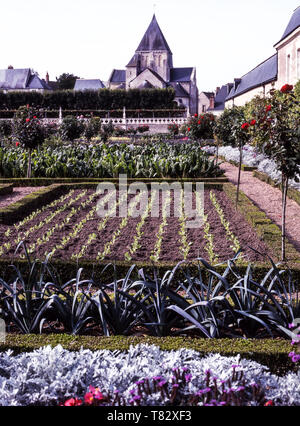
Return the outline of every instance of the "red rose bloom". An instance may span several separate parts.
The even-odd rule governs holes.
[[[16,142],[16,147],[17,147],[21,144],[19,142]]]
[[[199,119],[198,124],[201,124],[201,120],[200,121]]]
[[[192,129],[190,128],[186,129],[189,131]]]
[[[256,120],[254,118],[250,123],[251,126],[254,126],[256,124]]]
[[[272,109],[271,105],[267,105],[266,108],[266,112],[268,112]]]
[[[38,117],[34,116],[32,117],[35,119]]]
[[[264,405],[265,406],[274,406],[274,404],[272,400],[267,401]]]
[[[26,118],[26,122],[29,122],[31,120],[28,118]]]
[[[286,84],[283,86],[282,87],[280,91],[283,93],[287,93],[293,90],[293,86],[288,84]]]
[[[243,123],[241,127],[243,130],[247,130],[249,127],[250,126],[249,123],[245,122],[247,123]]]
[[[197,112],[195,115],[194,113],[194,117],[198,117],[198,116]]]

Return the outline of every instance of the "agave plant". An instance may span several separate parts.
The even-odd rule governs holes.
[[[88,324],[91,322],[94,326],[96,321],[92,314],[93,303],[92,300],[91,288],[93,284],[93,280],[79,280],[83,269],[80,268],[75,279],[70,280],[57,290],[56,294],[52,295],[53,305],[55,309],[58,321],[62,323],[66,332],[76,335],[85,332],[89,329]]]
[[[113,266],[114,280],[111,284],[106,285],[97,283],[100,288],[93,296],[91,300],[96,308],[100,321],[104,335],[109,336],[110,334],[119,335],[126,335],[130,334],[134,327],[141,324],[144,315],[148,316],[148,312],[144,304],[147,297],[143,296],[143,288],[139,282],[132,282],[131,275],[136,265],[131,266],[124,279],[117,280],[116,275],[116,270],[115,265],[108,264],[102,272]]]
[[[42,328],[53,303],[50,288],[56,284],[50,283],[44,283],[44,277],[46,272],[52,275],[52,271],[47,267],[48,259],[40,265],[37,261],[31,262],[24,242],[21,242],[16,249],[16,253],[22,245],[28,262],[29,274],[26,280],[18,268],[13,265],[11,265],[15,272],[16,277],[11,284],[0,278],[2,307],[2,314],[18,328],[20,332],[26,334],[42,332]]]

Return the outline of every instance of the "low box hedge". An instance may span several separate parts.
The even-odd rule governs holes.
[[[11,183],[7,184],[0,184],[0,196],[8,195],[12,193],[13,191],[14,185]]]
[[[243,215],[248,223],[253,227],[260,238],[263,241],[270,247],[277,259],[281,259],[281,229],[268,218],[265,213],[258,208],[242,191],[240,191],[238,209]],[[294,266],[298,265],[300,268],[300,254],[290,242],[286,239],[286,253],[288,260],[288,266]],[[235,203],[236,193],[236,187],[230,183],[225,183],[223,189],[232,202]]]
[[[254,171],[252,175],[262,181],[267,183],[274,187],[278,188],[278,189],[282,190],[282,185],[279,183],[277,183],[273,180],[266,174],[258,171]],[[293,200],[300,205],[300,191],[290,187],[288,190],[287,196],[291,199]]]
[[[50,202],[61,195],[67,190],[65,186],[59,184],[55,184],[48,187],[39,189],[26,196],[17,202],[13,203],[6,207],[0,209],[0,223],[8,225],[11,225],[27,216],[33,211]]]
[[[125,351],[129,349],[130,345],[146,344],[159,346],[163,350],[170,351],[185,348],[194,350],[205,356],[211,353],[219,353],[225,356],[232,356],[241,355],[241,357],[254,360],[259,363],[268,367],[273,374],[283,375],[290,371],[297,371],[300,367],[291,361],[288,355],[291,350],[291,345],[289,340],[281,339],[214,339],[177,337],[156,337],[148,336],[144,337],[136,336],[114,336],[110,337],[96,336],[84,336],[61,334],[53,334],[31,335],[7,334],[4,342],[0,344],[0,353],[11,349],[15,355],[24,352],[30,352],[41,347],[49,345],[53,347],[61,345],[66,349],[72,351],[78,351],[81,347],[94,351],[98,350]]]
[[[24,187],[43,186],[47,186],[55,184],[62,184],[89,183],[96,183],[107,182],[118,183],[120,179],[116,178],[93,178],[87,177],[85,178],[0,178],[0,184],[12,184],[16,187]],[[161,182],[190,182],[194,183],[198,182],[211,183],[227,183],[229,180],[225,177],[218,177],[204,178],[198,177],[200,178],[131,178],[127,180],[129,184],[135,182],[143,182],[147,183],[154,182],[158,183]]]

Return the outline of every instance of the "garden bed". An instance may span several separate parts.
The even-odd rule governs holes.
[[[0,254],[2,258],[10,257],[14,252],[19,242],[23,241],[27,244],[28,252],[41,259],[51,252],[53,259],[80,260],[121,261],[165,262],[174,264],[183,259],[193,259],[200,256],[213,263],[218,263],[232,257],[240,247],[246,258],[252,261],[264,261],[263,257],[249,248],[274,256],[273,252],[260,240],[255,231],[240,213],[236,212],[225,191],[205,189],[204,194],[204,213],[206,220],[203,227],[183,230],[182,225],[188,218],[169,217],[164,220],[162,216],[162,200],[160,200],[160,217],[150,217],[149,204],[147,213],[144,217],[129,218],[111,217],[107,214],[103,218],[98,217],[96,210],[97,204],[104,196],[97,195],[93,189],[86,189],[73,189],[38,210],[12,227],[2,224],[0,228],[1,243]]]

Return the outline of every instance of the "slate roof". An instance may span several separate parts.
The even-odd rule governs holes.
[[[246,74],[240,79],[240,83],[238,83],[236,89],[234,85],[226,99],[227,100],[240,95],[250,90],[260,86],[271,82],[277,79],[278,65],[278,59],[277,53],[260,64],[255,68]]]
[[[224,110],[225,106],[225,100],[227,96],[227,85],[223,85],[217,93],[215,97],[214,111],[215,110]]]
[[[126,82],[126,71],[124,70],[120,70],[114,69],[110,77],[109,81],[113,83],[121,83]]]
[[[8,69],[0,70],[0,89],[5,90],[15,90],[26,89],[27,85],[28,82],[31,75],[31,72],[29,68],[25,68],[27,69]]]
[[[276,45],[277,44],[283,40],[300,26],[300,5],[294,12],[285,30],[283,35]]]
[[[36,89],[43,90],[52,90],[52,88],[48,85],[44,79],[40,79],[36,74],[34,74],[29,77],[29,80],[27,84],[27,89],[31,89],[38,90]]]
[[[135,52],[152,51],[167,51],[172,54],[167,42],[157,22],[155,15],[154,14],[152,20],[141,41]]]
[[[139,59],[139,54],[134,54],[134,55],[129,62],[126,67],[136,67],[138,65]]]
[[[75,83],[74,90],[78,91],[87,90],[97,90],[101,89],[105,87],[101,80],[99,79],[77,79]]]
[[[191,67],[188,67],[184,68],[171,68],[170,71],[170,82],[189,82],[191,79],[191,75],[193,71],[193,68]]]
[[[179,82],[174,83],[176,84],[171,85],[175,90],[175,96],[178,97],[182,98],[183,97],[189,97],[189,95],[188,93]]]
[[[28,68],[22,69],[18,69],[10,68],[8,69],[0,70],[0,90],[24,90],[28,89],[29,90],[52,90],[52,88],[47,84],[45,80],[40,78],[37,74],[32,73],[32,71]]]

